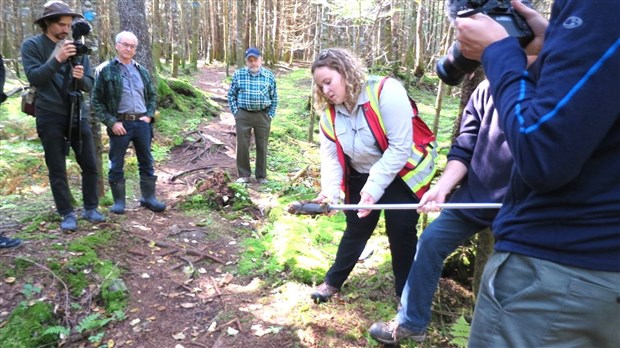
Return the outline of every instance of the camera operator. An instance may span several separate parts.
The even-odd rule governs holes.
[[[41,28],[42,33],[25,40],[22,45],[21,52],[23,66],[30,84],[38,90],[35,107],[37,132],[43,146],[50,184],[57,211],[62,217],[61,230],[65,232],[77,230],[77,219],[72,204],[66,169],[66,157],[68,153],[68,146],[72,147],[76,155],[76,159],[82,171],[82,192],[84,209],[81,216],[91,222],[100,222],[106,219],[97,210],[98,205],[97,186],[97,172],[94,145],[91,131],[87,122],[80,122],[79,117],[71,117],[75,114],[79,115],[81,104],[80,99],[72,99],[71,94],[90,91],[94,82],[88,57],[83,55],[79,60],[71,61],[76,55],[76,48],[74,43],[66,39],[69,34],[73,19],[82,15],[73,11],[68,5],[60,1],[50,1],[44,5],[43,15],[34,22]]]
[[[527,21],[536,37],[525,49],[496,22],[482,14],[456,19],[457,37],[464,57],[482,62],[500,118],[500,126],[504,132],[515,162],[506,198],[493,226],[496,241],[495,252],[488,262],[482,278],[469,340],[470,347],[615,347],[619,344],[620,258],[620,109],[620,2],[605,0],[582,1],[554,0],[549,24],[536,12],[513,0],[512,5]],[[532,73],[526,72],[526,52],[539,55]]]

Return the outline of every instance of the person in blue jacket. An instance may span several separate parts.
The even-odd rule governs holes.
[[[505,195],[512,166],[512,157],[504,136],[499,127],[497,114],[490,94],[488,81],[484,80],[473,92],[463,112],[459,135],[451,146],[446,166],[436,184],[421,197],[419,212],[440,211],[436,203],[444,203],[450,194],[450,201],[456,203],[500,203]],[[401,297],[399,311],[392,321],[374,323],[369,330],[371,337],[384,344],[396,344],[405,338],[420,342],[426,338],[426,329],[431,319],[431,308],[433,299],[443,268],[444,261],[456,248],[478,232],[490,227],[499,210],[496,209],[465,209],[461,210],[444,210],[423,232],[418,241],[416,254]],[[459,189],[452,190],[459,184]]]
[[[469,341],[470,347],[617,347],[620,343],[620,156],[620,17],[620,1],[600,0],[586,1],[554,0],[548,24],[540,14],[513,0],[512,5],[526,19],[536,36],[525,49],[495,21],[482,14],[456,19],[457,39],[464,57],[481,61],[490,84],[492,96],[499,113],[500,123],[513,157],[514,165],[507,193],[493,226],[496,241],[494,253],[485,267],[477,300]],[[526,54],[538,54],[533,73],[526,70]]]

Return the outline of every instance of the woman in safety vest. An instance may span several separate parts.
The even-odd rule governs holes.
[[[332,48],[321,51],[311,68],[315,84],[314,91],[317,110],[323,112],[321,123],[321,191],[313,201],[335,203],[343,198],[346,203],[365,205],[379,203],[411,204],[419,201],[415,193],[428,185],[413,177],[410,170],[405,170],[414,158],[412,120],[414,113],[405,89],[397,80],[390,78],[381,81],[382,92],[377,93],[376,84],[379,79],[366,76],[366,70],[357,57],[345,49]],[[360,209],[356,211],[345,211],[346,225],[334,262],[327,273],[324,282],[316,288],[310,297],[317,303],[327,301],[338,292],[357,262],[378,222],[381,210]],[[390,245],[396,294],[400,297],[415,253],[417,241],[416,227],[419,216],[415,210],[385,210],[385,226]],[[385,148],[380,147],[380,143],[386,144]]]

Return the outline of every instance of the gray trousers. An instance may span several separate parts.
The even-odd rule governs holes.
[[[267,174],[267,166],[266,168],[268,140],[270,132],[271,120],[266,111],[262,111],[252,112],[241,109],[239,109],[235,115],[237,144],[236,155],[236,162],[239,177],[250,177],[251,173],[249,148],[250,150],[252,129],[254,131],[256,150],[256,154],[255,175],[256,179],[266,178]]]
[[[620,273],[596,271],[566,266],[548,261],[512,253],[497,252],[492,255],[485,267],[478,296],[469,339],[469,347],[475,348],[484,347],[494,348],[513,347],[525,348],[534,347],[620,347]]]

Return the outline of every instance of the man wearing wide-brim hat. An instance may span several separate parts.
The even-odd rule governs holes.
[[[69,147],[73,148],[77,162],[80,166],[82,174],[82,195],[84,209],[81,216],[91,222],[100,222],[106,219],[97,211],[98,203],[97,186],[98,178],[93,140],[88,122],[80,121],[81,99],[81,91],[87,92],[91,90],[94,82],[88,57],[78,55],[73,41],[67,40],[74,18],[82,18],[82,15],[74,11],[63,1],[49,1],[44,6],[42,16],[34,21],[43,32],[25,40],[21,48],[22,61],[26,75],[30,83],[36,90],[35,112],[36,116],[37,132],[43,146],[53,196],[57,211],[62,217],[61,230],[65,232],[75,231],[77,227],[77,220],[74,210],[66,172],[66,157],[69,152]]]

